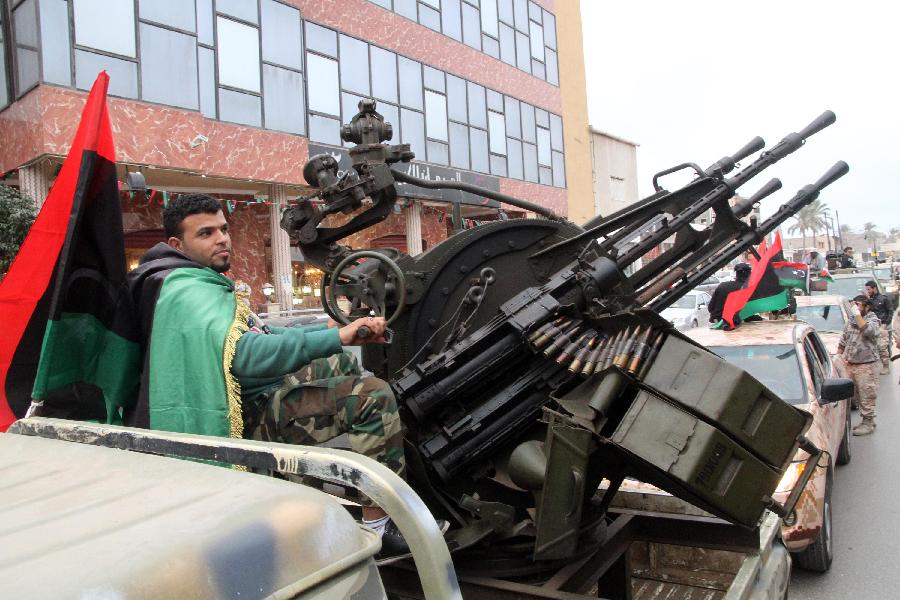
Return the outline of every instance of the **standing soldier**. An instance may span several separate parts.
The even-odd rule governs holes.
[[[879,381],[874,369],[878,360],[878,341],[881,327],[879,319],[871,310],[871,301],[866,295],[857,295],[850,306],[851,318],[844,327],[838,346],[838,353],[843,357],[848,375],[854,382],[859,398],[859,410],[863,420],[852,430],[853,435],[868,435],[875,431],[875,408]]]
[[[889,373],[890,359],[890,343],[891,331],[890,329],[892,310],[890,299],[884,295],[879,293],[877,284],[873,279],[865,283],[865,293],[869,297],[872,306],[871,311],[875,313],[879,320],[881,325],[881,333],[878,344],[880,360],[882,365],[881,374],[885,375]]]

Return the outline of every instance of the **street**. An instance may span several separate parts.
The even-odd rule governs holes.
[[[895,533],[900,522],[900,481],[893,461],[897,453],[897,441],[900,437],[900,410],[896,407],[899,400],[897,378],[899,370],[894,364],[891,375],[882,376],[877,406],[877,431],[874,435],[852,438],[852,463],[837,468],[833,494],[834,560],[830,571],[823,575],[805,572],[795,568],[791,579],[790,594],[791,599],[810,599],[879,598],[896,597],[896,568],[900,547],[900,539]],[[858,414],[853,414],[854,425],[859,421]]]

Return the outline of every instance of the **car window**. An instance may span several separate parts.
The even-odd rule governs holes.
[[[830,295],[841,295],[851,299],[860,294],[864,294],[864,286],[867,281],[871,280],[871,276],[863,275],[858,277],[837,278],[833,281],[828,283],[828,288],[827,293]]]
[[[708,348],[724,359],[748,372],[784,400],[792,404],[806,404],[807,400],[798,357],[793,344],[775,344],[769,345],[735,346],[715,346]]]
[[[702,285],[714,285],[719,283],[718,279],[714,277],[711,277],[704,281]]]
[[[890,279],[891,275],[891,271],[889,267],[882,267],[874,269],[875,274],[878,279]]]
[[[832,365],[831,356],[818,334],[814,332],[810,332],[808,339],[812,345],[822,369],[823,373],[826,378],[831,375]]]
[[[671,305],[673,308],[690,309],[695,309],[695,295],[687,295],[682,297],[675,301],[675,303]]]
[[[840,307],[836,304],[831,304],[822,306],[798,306],[796,310],[796,317],[810,324],[818,331],[833,332],[841,332],[846,322]]]
[[[806,356],[806,360],[814,385],[817,397],[819,396],[821,391],[822,383],[824,379],[823,368],[821,364],[821,359],[816,354],[808,337],[803,344]]]

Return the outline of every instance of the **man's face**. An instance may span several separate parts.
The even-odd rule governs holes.
[[[877,293],[877,288],[873,288],[866,285],[865,290],[866,294],[870,297],[874,297]]]
[[[214,214],[204,213],[190,215],[181,222],[182,232],[181,237],[171,237],[168,241],[169,245],[179,250],[198,263],[211,268],[221,274],[230,268],[230,259],[232,250],[228,224],[222,211]]]

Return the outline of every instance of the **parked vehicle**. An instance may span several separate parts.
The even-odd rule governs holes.
[[[743,323],[736,331],[724,332],[719,330],[699,329],[687,333],[692,339],[752,374],[784,400],[809,411],[813,416],[813,423],[806,435],[815,445],[828,451],[827,460],[822,460],[796,505],[796,521],[783,524],[782,539],[798,565],[807,570],[825,572],[830,568],[834,555],[831,496],[834,480],[832,458],[837,465],[847,464],[851,460],[850,440],[851,436],[849,399],[854,389],[850,380],[838,378],[829,351],[816,331],[809,323],[785,320]],[[807,455],[800,449],[794,461],[778,487],[776,498],[787,496],[802,473]]]
[[[686,294],[660,313],[662,317],[669,321],[679,330],[685,330],[707,325],[709,321],[708,303],[711,297],[708,293],[701,291],[693,291]]]
[[[711,276],[698,285],[694,289],[698,291],[702,291],[711,294],[720,283],[730,279],[725,279],[715,276]]]
[[[812,295],[838,295],[851,299],[860,294],[865,294],[865,284],[869,281],[874,280],[878,286],[879,293],[885,293],[884,287],[877,279],[873,270],[868,268],[856,268],[852,269],[839,269],[832,273],[833,281],[827,282],[827,290],[817,291],[818,290],[811,291]]]
[[[837,353],[837,347],[841,333],[849,317],[850,308],[848,299],[844,296],[832,295],[817,295],[813,296],[797,296],[796,318],[805,321],[814,327],[825,345],[833,359]]]
[[[0,465],[5,480],[0,495],[9,527],[0,532],[0,560],[17,575],[0,580],[1,598],[290,598],[296,600],[328,600],[335,598],[382,600],[388,598],[375,560],[381,546],[378,534],[356,522],[336,498],[305,485],[174,457],[225,461],[295,475],[304,474],[336,484],[356,487],[387,510],[410,544],[426,599],[462,598],[447,545],[425,504],[399,476],[372,460],[348,451],[163,432],[51,419],[32,418],[18,421],[0,439]]]

